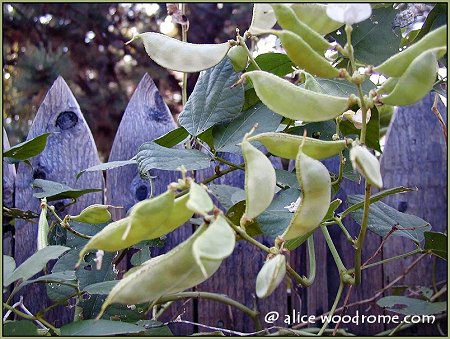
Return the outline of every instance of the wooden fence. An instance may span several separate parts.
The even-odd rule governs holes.
[[[114,219],[123,217],[128,208],[148,195],[149,189],[148,183],[139,177],[136,166],[127,166],[106,171],[105,179],[101,172],[86,173],[76,182],[75,175],[81,170],[100,163],[95,143],[77,102],[64,80],[60,76],[48,92],[38,111],[28,136],[28,140],[45,132],[57,132],[50,137],[47,147],[41,155],[32,159],[33,168],[21,163],[16,174],[13,166],[3,164],[3,201],[5,206],[14,206],[20,209],[38,211],[39,201],[32,197],[31,183],[36,177],[63,183],[72,187],[106,188],[104,192],[92,193],[81,197],[76,204],[69,207],[64,213],[75,214],[90,204],[101,203],[124,206],[124,210],[115,210]],[[385,187],[403,186],[417,186],[420,191],[391,197],[386,200],[391,206],[423,218],[432,224],[434,230],[447,232],[447,147],[438,122],[430,110],[433,101],[430,95],[416,105],[398,109],[389,131],[381,163]],[[317,275],[313,285],[306,289],[293,286],[290,292],[283,283],[268,299],[258,300],[254,295],[255,278],[265,259],[265,255],[246,243],[239,241],[232,256],[225,260],[221,268],[211,279],[196,288],[201,291],[209,291],[226,294],[251,307],[256,303],[262,315],[270,311],[277,311],[280,315],[296,313],[311,315],[319,315],[329,310],[338,287],[338,273],[321,233],[315,232]],[[130,159],[141,144],[158,137],[174,128],[176,124],[151,78],[146,73],[137,87],[127,107],[115,138],[109,161]],[[250,319],[239,311],[209,300],[191,300],[174,303],[163,321],[182,314],[182,319],[207,325],[247,332],[255,331]],[[363,284],[353,289],[349,303],[371,298],[374,294],[403,273],[414,258],[394,262],[363,271]],[[37,225],[18,219],[14,230],[3,229],[3,253],[14,256],[18,265],[35,252]],[[49,302],[45,297],[45,290],[41,284],[31,284],[21,291],[25,304],[32,312],[36,312]],[[431,285],[432,257],[422,261],[404,280],[407,284]],[[346,265],[352,266],[353,251],[339,229],[331,226],[330,233]],[[411,242],[399,237],[390,237],[378,259],[387,258],[410,249]],[[308,258],[304,246],[290,253],[290,263],[300,274],[306,274]],[[185,225],[169,235],[162,251],[166,251],[188,237],[192,232],[191,225]],[[154,170],[156,195],[163,192],[169,182],[177,179],[179,173]],[[59,326],[73,319],[73,310],[61,306],[51,311],[48,318]],[[380,324],[346,325],[349,331],[359,334],[371,334],[393,327]],[[371,301],[348,309],[348,314],[353,316],[357,309],[360,314],[379,314],[383,311]],[[243,172],[234,172],[214,182],[243,187]],[[360,185],[345,180],[338,195],[344,201],[347,194],[362,193]],[[369,233],[364,251],[367,259],[381,244],[380,237]],[[205,331],[205,328],[186,324],[172,327],[176,334],[190,334],[195,330]],[[446,265],[438,263],[438,280],[445,280],[447,276]],[[356,236],[359,228],[351,219],[346,219],[351,235]],[[212,173],[212,168],[196,172],[198,181]],[[274,325],[285,326],[282,315],[274,324],[262,324],[267,327]],[[4,150],[10,146],[4,130],[3,139]],[[335,160],[325,162],[331,168],[338,166]],[[229,159],[240,161],[230,154]]]

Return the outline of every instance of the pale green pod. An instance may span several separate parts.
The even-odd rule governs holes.
[[[319,161],[307,156],[300,148],[296,160],[296,173],[302,194],[300,203],[290,223],[282,236],[286,240],[294,239],[307,234],[315,230],[320,224],[327,213],[330,204],[331,196],[331,179],[327,168]]]
[[[78,215],[74,216],[70,216],[70,220],[83,223],[92,224],[98,224],[108,222],[112,218],[111,214],[108,209],[108,208],[112,206],[108,205],[94,204],[87,207],[81,211]]]
[[[377,89],[378,94],[382,94],[391,92],[395,87],[397,84],[399,80],[400,79],[395,77],[391,77],[387,79],[386,79],[378,90]]]
[[[217,271],[223,259],[231,253],[234,246],[235,236],[233,232],[222,231],[216,232],[205,232],[210,228],[214,229],[227,227],[231,228],[224,222],[223,217],[220,216],[208,226],[204,224],[198,228],[194,234],[185,241],[167,253],[151,259],[144,264],[138,269],[124,278],[113,288],[102,306],[98,319],[110,304],[116,303],[125,304],[136,304],[154,301],[166,294],[179,292],[195,286],[204,281]],[[225,249],[219,248],[214,249],[210,248],[211,252],[206,253],[206,248],[202,245],[212,241],[216,241],[225,244]],[[203,254],[199,257],[202,266],[199,266],[194,253],[194,247]]]
[[[187,206],[190,210],[203,216],[208,214],[214,207],[213,202],[208,193],[205,187],[198,184],[192,181],[191,180],[190,187],[189,198],[187,202]]]
[[[230,49],[228,53],[228,57],[229,57],[233,66],[234,71],[236,72],[240,72],[244,70],[247,66],[248,60],[248,56],[246,51],[244,47],[242,46],[235,46]]]
[[[256,279],[256,295],[260,298],[265,298],[272,294],[272,293],[284,279],[286,272],[286,260],[285,256],[281,254],[278,254],[273,257],[267,260],[259,272]]]
[[[332,96],[307,90],[299,87],[275,75],[262,71],[251,71],[242,75],[251,79],[256,93],[260,99],[269,109],[285,117],[295,120],[300,120],[304,122],[316,122],[334,119],[348,109],[348,98]]]
[[[272,8],[270,4],[262,3],[256,3],[253,7],[252,21],[248,30],[251,34],[255,35],[263,33],[274,26],[276,22],[276,18]]]
[[[323,93],[323,91],[319,83],[314,76],[306,72],[304,72],[305,77],[305,81],[304,86],[306,90],[309,90],[318,93]]]
[[[241,219],[241,224],[245,225],[251,221],[264,211],[271,203],[275,193],[276,181],[276,174],[271,162],[262,152],[248,142],[245,137],[241,145],[242,152],[245,163],[245,180],[246,202],[245,211]]]
[[[324,78],[334,78],[339,77],[339,70],[332,66],[327,59],[318,53],[307,43],[301,37],[294,33],[286,30],[278,31],[272,30],[271,33],[279,37],[283,47],[291,61],[301,68],[314,75]]]
[[[233,252],[235,244],[235,234],[223,216],[219,215],[215,221],[209,225],[207,229],[202,236],[196,239],[193,245],[193,255],[197,263],[206,279],[208,276],[208,272],[206,268],[203,264],[204,260],[222,260],[229,256]]]
[[[248,138],[248,141],[257,141],[263,144],[271,154],[287,159],[295,160],[297,156],[299,147],[303,142],[303,147],[302,149],[305,154],[317,160],[322,160],[337,155],[346,148],[346,140],[326,141],[313,138],[283,133],[268,132],[266,133],[262,133]]]
[[[381,189],[383,185],[381,173],[380,168],[380,164],[377,158],[364,146],[354,145],[350,150],[350,159],[352,163],[353,168],[359,172],[366,180],[370,184],[380,189]]]
[[[429,49],[446,47],[447,43],[447,25],[444,25],[428,33],[420,40],[409,47],[405,50],[392,56],[374,69],[375,72],[382,73],[391,77],[400,77],[407,69],[413,61],[415,59],[421,54]]]
[[[146,51],[152,60],[161,66],[171,70],[183,72],[198,72],[212,67],[219,63],[226,55],[231,46],[228,42],[219,44],[196,44],[183,42],[160,33],[152,32],[147,32],[136,35],[132,40],[138,39],[142,39]]]
[[[161,232],[165,232],[151,239],[157,238],[163,235],[171,232],[180,226],[188,221],[193,215],[193,211],[187,207],[187,202],[190,197],[190,193],[189,193],[175,199],[174,204],[172,211],[168,217],[164,222],[161,228]],[[157,233],[151,233],[151,236]]]
[[[48,239],[49,227],[47,217],[47,206],[45,202],[45,205],[41,210],[38,223],[38,228],[37,247],[37,251],[38,251],[48,246]]]
[[[291,7],[285,4],[272,4],[273,9],[279,25],[285,30],[291,31],[301,37],[305,42],[311,46],[311,48],[321,55],[323,55],[325,51],[331,47],[331,44],[318,33],[300,21]]]
[[[296,3],[291,5],[292,9],[300,21],[301,21],[310,28],[320,34],[325,35],[330,33],[344,25],[339,22],[335,21],[328,17],[326,13],[326,5],[317,3]]]
[[[389,105],[395,105],[404,106],[412,104],[420,100],[428,94],[433,87],[438,69],[436,54],[441,53],[442,50],[447,50],[444,48],[442,49],[432,49],[423,53],[416,58],[398,80],[393,90],[386,96],[381,98],[382,102]]]

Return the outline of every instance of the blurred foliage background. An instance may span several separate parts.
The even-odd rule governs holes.
[[[145,72],[150,74],[174,116],[181,111],[180,73],[170,72],[154,63],[147,55],[140,44],[124,45],[134,34],[147,31],[156,31],[180,38],[181,26],[172,22],[172,18],[167,13],[166,4],[158,3],[96,3],[3,3],[3,121],[12,146],[25,139],[34,117],[47,91],[58,76],[62,75],[73,92],[92,131],[102,160],[107,160],[117,128],[130,97]],[[207,43],[222,42],[234,38],[236,27],[244,31],[250,24],[253,4],[211,3],[188,4],[186,13],[189,21],[188,42]],[[188,81],[188,94],[192,91],[198,74],[190,74]]]

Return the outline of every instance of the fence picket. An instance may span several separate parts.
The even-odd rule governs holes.
[[[103,178],[101,173],[86,173],[77,182],[75,176],[81,170],[99,163],[99,159],[94,141],[89,128],[71,91],[62,77],[58,77],[48,92],[38,111],[28,135],[27,140],[46,132],[52,132],[45,149],[41,154],[31,160],[32,168],[23,163],[19,164],[15,185],[15,204],[17,208],[24,210],[39,211],[39,199],[33,198],[32,180],[39,178],[60,182],[74,188],[103,188]],[[15,238],[15,258],[18,265],[30,256],[36,251],[37,224],[17,219]],[[24,303],[31,312],[36,313],[50,301],[45,299],[45,286],[38,284],[31,284],[21,291],[24,296]],[[98,192],[85,195],[79,198],[76,204],[64,209],[63,213],[75,214],[91,204],[103,202],[103,192]],[[72,310],[60,308],[52,310],[50,315],[60,325],[69,319]],[[55,204],[56,210],[64,204],[60,202]]]

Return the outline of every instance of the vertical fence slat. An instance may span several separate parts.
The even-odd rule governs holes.
[[[91,133],[81,112],[78,104],[71,91],[62,77],[58,77],[48,92],[38,111],[28,135],[27,140],[46,132],[52,132],[45,149],[41,154],[31,160],[32,168],[23,163],[19,164],[15,188],[15,206],[23,210],[39,211],[39,199],[33,197],[32,181],[37,178],[60,182],[74,188],[103,188],[103,178],[101,173],[86,173],[77,181],[75,176],[81,170],[99,163],[96,147]],[[15,242],[15,257],[17,264],[21,263],[36,251],[37,224],[23,221],[17,219]],[[46,294],[44,285],[33,284],[24,289],[19,293],[24,295],[24,302],[31,312],[35,313],[45,306],[48,301],[44,298]],[[80,197],[75,204],[64,210],[64,214],[76,214],[88,205],[103,202],[103,192],[97,192]],[[69,315],[73,310],[59,308],[49,313],[49,317],[57,321],[55,325],[60,325],[69,319]]]
[[[433,104],[434,94],[429,94],[420,102],[414,105],[398,108],[388,132],[384,151],[381,162],[381,168],[385,187],[393,187],[402,185],[410,187],[418,187],[419,191],[389,197],[385,199],[387,204],[404,212],[418,216],[429,222],[432,226],[432,231],[447,232],[447,146],[439,122],[431,110]],[[415,284],[423,286],[431,286],[433,258],[427,257],[413,269],[403,281],[407,284]],[[386,258],[414,249],[414,244],[405,238],[391,237],[384,246],[383,255]],[[416,258],[410,257],[391,264],[384,264],[384,279],[386,285],[398,276]],[[437,281],[447,280],[447,266],[443,260],[438,259],[437,274]],[[446,108],[441,104],[439,109],[445,120]]]
[[[145,142],[155,139],[176,127],[175,123],[155,84],[149,75],[145,73],[128,104],[115,137],[110,156],[108,161],[125,160],[136,155],[139,146]],[[124,217],[129,208],[138,202],[148,197],[151,191],[149,182],[141,178],[135,165],[130,165],[119,168],[108,170],[106,176],[106,200],[108,204],[123,206],[125,208],[114,210],[114,220]],[[169,183],[175,181],[180,177],[179,172],[154,170],[150,174],[157,177],[153,180],[153,194],[157,195],[162,193],[166,190]],[[192,232],[190,225],[184,225],[167,236],[167,240],[163,249],[151,249],[152,256],[168,251],[187,238]],[[173,304],[160,320],[167,321],[182,311],[186,319],[192,320],[193,310],[191,301],[184,305],[184,300]],[[182,325],[170,326],[175,333],[182,329],[192,334],[192,326]],[[118,269],[125,269],[123,263]]]
[[[14,185],[16,174],[15,168],[13,164],[7,164],[4,160],[3,164],[2,193],[2,199],[4,207],[14,207]],[[11,230],[7,232],[3,231],[3,254],[6,255],[13,256],[13,234]],[[10,148],[8,137],[4,128],[3,129],[3,151]],[[5,231],[5,223],[8,223],[10,221],[3,218],[3,228]]]

